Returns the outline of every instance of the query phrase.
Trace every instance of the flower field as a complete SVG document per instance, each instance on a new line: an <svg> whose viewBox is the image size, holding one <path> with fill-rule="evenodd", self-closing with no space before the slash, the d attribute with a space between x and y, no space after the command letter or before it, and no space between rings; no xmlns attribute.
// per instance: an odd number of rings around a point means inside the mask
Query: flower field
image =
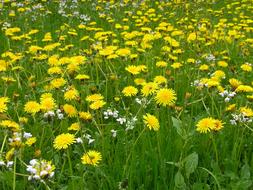
<svg viewBox="0 0 253 190"><path fill-rule="evenodd" d="M253 190L253 87L253 0L247 0L159 0L25 0L21 1L9 0L1 0L0 5L0 178L0 189L7 190L53 189L124 190L163 190L167 189L198 190Z"/></svg>

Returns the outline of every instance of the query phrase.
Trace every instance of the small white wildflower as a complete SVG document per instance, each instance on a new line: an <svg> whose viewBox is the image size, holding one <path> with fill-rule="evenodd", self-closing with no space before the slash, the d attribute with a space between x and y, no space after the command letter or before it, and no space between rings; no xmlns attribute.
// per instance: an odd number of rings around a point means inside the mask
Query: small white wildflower
<svg viewBox="0 0 253 190"><path fill-rule="evenodd" d="M89 139L88 142L88 144L90 144L94 142L96 140L94 139Z"/></svg>
<svg viewBox="0 0 253 190"><path fill-rule="evenodd" d="M229 96L228 98L227 96L225 99L225 102L229 102L230 100Z"/></svg>
<svg viewBox="0 0 253 190"><path fill-rule="evenodd" d="M135 100L138 104L142 104L142 102L139 98L135 98Z"/></svg>
<svg viewBox="0 0 253 190"><path fill-rule="evenodd" d="M24 132L23 137L27 139L32 137L32 135L33 134L29 133Z"/></svg>
<svg viewBox="0 0 253 190"><path fill-rule="evenodd" d="M83 143L83 141L79 136L76 140L77 143Z"/></svg>
<svg viewBox="0 0 253 190"><path fill-rule="evenodd" d="M59 118L60 120L64 118L64 115L60 113L61 114L56 115L58 116L58 120Z"/></svg>
<svg viewBox="0 0 253 190"><path fill-rule="evenodd" d="M37 164L38 163L36 159L31 159L33 160L30 160L29 164L33 166Z"/></svg>
<svg viewBox="0 0 253 190"><path fill-rule="evenodd" d="M119 117L118 116L118 111L116 111L118 110L114 111L112 116L115 118Z"/></svg>
<svg viewBox="0 0 253 190"><path fill-rule="evenodd" d="M126 118L122 117L123 118L118 118L117 120L121 125L125 123L126 122Z"/></svg>
<svg viewBox="0 0 253 190"><path fill-rule="evenodd" d="M54 111L49 111L47 112L50 117L54 117L55 115Z"/></svg>
<svg viewBox="0 0 253 190"><path fill-rule="evenodd" d="M236 94L236 92L231 92L231 93L227 95L230 97L234 97Z"/></svg>
<svg viewBox="0 0 253 190"><path fill-rule="evenodd" d="M13 163L13 161L8 161L6 166L9 168L10 167L12 167Z"/></svg>
<svg viewBox="0 0 253 190"><path fill-rule="evenodd" d="M48 174L49 173L45 170L42 170L40 173L41 178L42 177Z"/></svg>
<svg viewBox="0 0 253 190"><path fill-rule="evenodd" d="M236 120L230 120L230 122L232 125L236 125L237 124Z"/></svg>
<svg viewBox="0 0 253 190"><path fill-rule="evenodd" d="M117 135L117 131L113 129L111 131L113 137L115 138Z"/></svg>
<svg viewBox="0 0 253 190"><path fill-rule="evenodd" d="M5 162L1 160L0 162L0 166L5 166Z"/></svg>

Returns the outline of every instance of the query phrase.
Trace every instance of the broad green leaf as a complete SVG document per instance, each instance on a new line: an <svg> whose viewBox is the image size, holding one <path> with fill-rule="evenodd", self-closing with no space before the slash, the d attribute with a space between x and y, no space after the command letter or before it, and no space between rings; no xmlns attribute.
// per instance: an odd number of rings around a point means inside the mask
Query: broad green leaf
<svg viewBox="0 0 253 190"><path fill-rule="evenodd" d="M176 129L177 133L182 137L184 136L182 126L182 121L181 121L174 117L172 117L172 121L173 125Z"/></svg>
<svg viewBox="0 0 253 190"><path fill-rule="evenodd" d="M245 163L241 169L241 178L244 179L250 179L250 174L251 176L250 172L250 168L248 164L246 162L246 165Z"/></svg>
<svg viewBox="0 0 253 190"><path fill-rule="evenodd" d="M190 174L194 172L198 165L198 154L195 152L189 155L184 159L185 165L186 177L189 178Z"/></svg>
<svg viewBox="0 0 253 190"><path fill-rule="evenodd" d="M249 189L252 185L252 181L250 180L241 180L237 182L232 188L232 190L249 190Z"/></svg>
<svg viewBox="0 0 253 190"><path fill-rule="evenodd" d="M186 186L184 178L180 171L178 171L175 176L175 187L179 189L186 189Z"/></svg>
<svg viewBox="0 0 253 190"><path fill-rule="evenodd" d="M192 190L210 190L210 188L208 184L202 183L194 183L192 187Z"/></svg>

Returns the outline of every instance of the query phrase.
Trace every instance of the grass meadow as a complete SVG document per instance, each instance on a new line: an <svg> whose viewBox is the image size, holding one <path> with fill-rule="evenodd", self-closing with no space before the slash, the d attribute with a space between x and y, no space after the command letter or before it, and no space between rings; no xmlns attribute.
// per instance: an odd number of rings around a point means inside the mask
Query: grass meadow
<svg viewBox="0 0 253 190"><path fill-rule="evenodd" d="M253 190L253 106L253 76L252 72L253 56L253 0L247 0L159 0L22 0L1 0L0 6L0 189L5 190L59 189L64 190L88 189L117 190L175 190Z"/></svg>

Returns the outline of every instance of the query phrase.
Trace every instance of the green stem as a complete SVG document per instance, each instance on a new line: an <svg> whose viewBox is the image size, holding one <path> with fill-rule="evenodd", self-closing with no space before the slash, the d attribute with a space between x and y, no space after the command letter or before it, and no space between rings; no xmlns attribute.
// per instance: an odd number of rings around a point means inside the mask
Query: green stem
<svg viewBox="0 0 253 190"><path fill-rule="evenodd" d="M218 155L217 146L215 140L213 136L213 134L211 134L211 137L213 145L214 151L215 151L216 161L218 164Z"/></svg>
<svg viewBox="0 0 253 190"><path fill-rule="evenodd" d="M7 134L6 134L3 141L0 152L1 154L3 151L3 149L7 138Z"/></svg>
<svg viewBox="0 0 253 190"><path fill-rule="evenodd" d="M203 167L199 167L199 168L204 170L205 171L213 177L218 187L218 190L222 189L221 188L221 187L219 183L219 182L216 177L212 172L207 169Z"/></svg>
<svg viewBox="0 0 253 190"><path fill-rule="evenodd" d="M64 158L63 165L62 166L60 174L60 179L61 177L63 172L66 162L65 156Z"/></svg>
<svg viewBox="0 0 253 190"><path fill-rule="evenodd" d="M13 176L13 190L17 189L16 188L16 155L14 158L14 163Z"/></svg>
<svg viewBox="0 0 253 190"><path fill-rule="evenodd" d="M67 154L69 165L70 177L73 177L73 173L72 162L71 161L69 149L67 150ZM72 186L72 189L74 189L74 184L72 180L71 179L72 184L71 182Z"/></svg>
<svg viewBox="0 0 253 190"><path fill-rule="evenodd" d="M45 185L46 189L47 190L51 190L49 186L43 181L41 182Z"/></svg>
<svg viewBox="0 0 253 190"><path fill-rule="evenodd" d="M144 132L146 128L144 128L139 135L135 141L132 147L132 149L131 149L129 154L128 155L125 166L124 165L123 177L125 174L128 163L133 151L135 146L140 138Z"/></svg>
<svg viewBox="0 0 253 190"><path fill-rule="evenodd" d="M253 132L253 129L248 126L248 125L244 123L244 126L252 132Z"/></svg>
<svg viewBox="0 0 253 190"><path fill-rule="evenodd" d="M43 130L42 128L42 132L39 148L40 146L40 150L41 150L44 136L45 130L45 126L42 126Z"/></svg>

